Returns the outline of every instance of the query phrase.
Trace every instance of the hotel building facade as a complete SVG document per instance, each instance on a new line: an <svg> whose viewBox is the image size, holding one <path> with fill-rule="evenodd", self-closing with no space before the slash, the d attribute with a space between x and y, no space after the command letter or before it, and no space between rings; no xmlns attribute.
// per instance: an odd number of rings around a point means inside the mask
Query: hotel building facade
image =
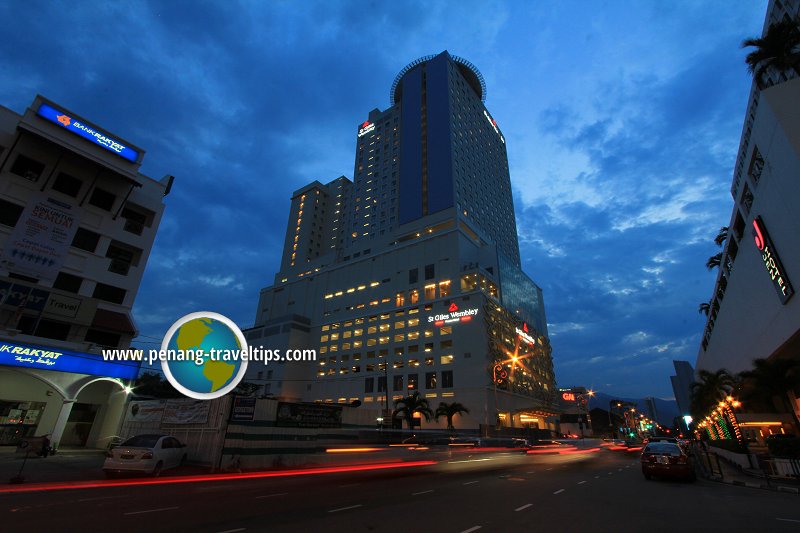
<svg viewBox="0 0 800 533"><path fill-rule="evenodd" d="M390 89L390 107L382 111L374 108L356 129L356 151L353 182L343 176L326 183L312 182L293 193L280 270L272 285L261 290L254 328L245 331L249 344L317 349L317 362L274 365L268 370L250 369L246 380L263 384L263 392L287 399L333 403L361 402L361 409L375 409L379 417L389 417L394 400L417 391L435 409L440 402L461 402L471 412L455 418L456 427L476 430L481 426L553 429L555 383L542 291L521 269L505 138L484 103L487 89L479 71L468 61L445 52L417 60L402 69ZM436 427L435 423L422 422L422 428Z"/></svg>
<svg viewBox="0 0 800 533"><path fill-rule="evenodd" d="M752 369L754 359L800 358L800 298L793 294L800 286L800 185L797 180L800 172L800 79L795 72L768 71L761 87L754 82L751 89L731 189L734 204L718 276L710 302L710 309L695 368L713 371L723 368L733 373ZM764 25L764 34L770 25L784 19L800 24L800 0L771 0ZM751 428L761 432L758 437L790 427L787 416L773 415L770 424ZM800 415L800 391L789 392L795 412Z"/></svg>
<svg viewBox="0 0 800 533"><path fill-rule="evenodd" d="M103 348L126 348L137 333L131 311L164 209L163 199L172 185L171 175L157 181L138 172L145 151L39 95L22 115L0 106L0 445L18 445L23 438L50 434L53 446L103 447L118 431L129 386L138 374L138 364L104 362L100 354Z"/></svg>

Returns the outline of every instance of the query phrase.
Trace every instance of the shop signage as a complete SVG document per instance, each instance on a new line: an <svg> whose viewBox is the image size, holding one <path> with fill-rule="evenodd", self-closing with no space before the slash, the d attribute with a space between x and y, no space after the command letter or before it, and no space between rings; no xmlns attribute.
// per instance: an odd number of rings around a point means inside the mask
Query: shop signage
<svg viewBox="0 0 800 533"><path fill-rule="evenodd" d="M759 215L753 221L753 235L756 246L760 253L764 265L782 304L786 304L792 296L794 292L773 243L770 238L763 221Z"/></svg>
<svg viewBox="0 0 800 533"><path fill-rule="evenodd" d="M82 119L62 111L42 102L37 112L38 115L47 120L62 127L70 132L83 138L132 162L136 162L140 155L138 151L126 146L118 140L94 126L88 124Z"/></svg>
<svg viewBox="0 0 800 533"><path fill-rule="evenodd" d="M231 422L251 421L254 419L256 402L256 397L241 397L237 396L234 400L233 409L231 416Z"/></svg>
<svg viewBox="0 0 800 533"><path fill-rule="evenodd" d="M428 323L434 323L435 326L439 327L444 325L448 325L461 322L468 322L479 313L479 308L472 308L464 310L459 310L458 304L453 303L449 306L447 314L438 314L428 317Z"/></svg>
<svg viewBox="0 0 800 533"><path fill-rule="evenodd" d="M561 395L562 399L565 401L573 402L576 401L575 394L571 392L563 392Z"/></svg>
<svg viewBox="0 0 800 533"><path fill-rule="evenodd" d="M529 333L527 323L523 323L523 327L521 330L519 327L515 328L516 333L521 340L530 345L534 345L536 341Z"/></svg>
<svg viewBox="0 0 800 533"><path fill-rule="evenodd" d="M277 409L276 426L281 427L326 428L339 428L342 424L342 407L337 405L330 405L311 403L296 403L280 402Z"/></svg>
<svg viewBox="0 0 800 533"><path fill-rule="evenodd" d="M205 400L183 399L172 399L167 401L162 420L162 426L165 424L202 424L207 422L211 403Z"/></svg>
<svg viewBox="0 0 800 533"><path fill-rule="evenodd" d="M72 351L56 348L0 341L0 365L82 374L125 379L133 379L139 374L139 362L120 362L104 361L100 355Z"/></svg>

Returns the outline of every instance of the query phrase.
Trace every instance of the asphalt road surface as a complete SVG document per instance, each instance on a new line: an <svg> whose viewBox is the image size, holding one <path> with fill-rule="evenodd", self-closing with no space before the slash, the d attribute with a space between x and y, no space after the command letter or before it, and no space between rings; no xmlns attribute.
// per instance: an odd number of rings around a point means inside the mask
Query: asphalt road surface
<svg viewBox="0 0 800 533"><path fill-rule="evenodd" d="M673 531L800 531L800 496L727 485L701 480L695 483L643 479L636 454L603 450L595 454L564 456L527 456L516 454L460 455L431 466L374 471L159 485L138 485L10 494L0 494L1 531L203 532L402 532L425 531L464 533L499 531Z"/></svg>

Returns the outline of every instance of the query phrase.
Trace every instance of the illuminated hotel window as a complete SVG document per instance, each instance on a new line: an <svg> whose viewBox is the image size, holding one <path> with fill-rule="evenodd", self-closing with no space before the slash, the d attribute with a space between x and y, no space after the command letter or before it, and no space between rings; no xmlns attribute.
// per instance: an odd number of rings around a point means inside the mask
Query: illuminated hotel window
<svg viewBox="0 0 800 533"><path fill-rule="evenodd" d="M327 335L322 335L320 339L320 342L327 342L329 340L329 336Z"/></svg>
<svg viewBox="0 0 800 533"><path fill-rule="evenodd" d="M453 344L453 341L451 340L447 340L445 341L441 341L440 344L440 348L443 349L451 348Z"/></svg>
<svg viewBox="0 0 800 533"><path fill-rule="evenodd" d="M432 337L433 335L433 331L429 330L425 330L424 333L424 337L427 338Z"/></svg>
<svg viewBox="0 0 800 533"><path fill-rule="evenodd" d="M379 326L379 330L382 332L388 331L390 329L390 325L388 324L382 324Z"/></svg>
<svg viewBox="0 0 800 533"><path fill-rule="evenodd" d="M439 327L439 331L440 335L448 335L452 333L452 327L450 326L444 326L440 328Z"/></svg>
<svg viewBox="0 0 800 533"><path fill-rule="evenodd" d="M396 321L394 327L396 329L401 329L405 327L405 322L403 321Z"/></svg>
<svg viewBox="0 0 800 533"><path fill-rule="evenodd" d="M349 320L343 323L343 327L348 328L346 327L351 327L353 324L353 322Z"/></svg>
<svg viewBox="0 0 800 533"><path fill-rule="evenodd" d="M396 295L395 306L398 307L402 307L405 303L405 296L403 292L398 292Z"/></svg>
<svg viewBox="0 0 800 533"><path fill-rule="evenodd" d="M436 298L436 285L434 284L429 284L431 285L427 285L424 287L425 295L425 299L427 300L431 300Z"/></svg>
<svg viewBox="0 0 800 533"><path fill-rule="evenodd" d="M375 326L369 326L367 332L369 334L373 334L377 332L377 327Z"/></svg>
<svg viewBox="0 0 800 533"><path fill-rule="evenodd" d="M429 352L433 350L433 343L425 343L424 348L424 350L425 352Z"/></svg>
<svg viewBox="0 0 800 533"><path fill-rule="evenodd" d="M339 374L347 374L349 373L349 369L345 367L344 367L339 370Z"/></svg>
<svg viewBox="0 0 800 533"><path fill-rule="evenodd" d="M328 349L327 346L324 346L320 347L320 353L327 353Z"/></svg>
<svg viewBox="0 0 800 533"><path fill-rule="evenodd" d="M358 318L354 320L355 325L359 325L364 323L365 319L363 318Z"/></svg>
<svg viewBox="0 0 800 533"><path fill-rule="evenodd" d="M363 344L362 341L354 341L353 344L353 348L361 348Z"/></svg>
<svg viewBox="0 0 800 533"><path fill-rule="evenodd" d="M381 336L380 338L379 336L378 342L381 344L387 344L389 341L389 337L387 336Z"/></svg>
<svg viewBox="0 0 800 533"><path fill-rule="evenodd" d="M439 283L439 296L442 298L446 297L450 295L450 285L451 283L448 279L447 281L443 281Z"/></svg>
<svg viewBox="0 0 800 533"><path fill-rule="evenodd" d="M434 365L434 358L430 357L426 357L428 358L425 358L425 364L426 366L430 366Z"/></svg>
<svg viewBox="0 0 800 533"><path fill-rule="evenodd" d="M418 331L408 332L408 340L417 340L419 337L419 333Z"/></svg>
<svg viewBox="0 0 800 533"><path fill-rule="evenodd" d="M408 310L408 314L414 314L419 313L419 308L412 308Z"/></svg>
<svg viewBox="0 0 800 533"><path fill-rule="evenodd" d="M403 334L396 334L394 337L394 342L403 342L405 339L405 335Z"/></svg>
<svg viewBox="0 0 800 533"><path fill-rule="evenodd" d="M381 303L388 303L392 300L390 298L386 297L381 299Z"/></svg>
<svg viewBox="0 0 800 533"><path fill-rule="evenodd" d="M333 341L338 340L339 338L339 333L332 333L330 336L330 340Z"/></svg>
<svg viewBox="0 0 800 533"><path fill-rule="evenodd" d="M373 363L367 363L365 371L367 372L371 372L375 370L375 364Z"/></svg>
<svg viewBox="0 0 800 533"><path fill-rule="evenodd" d="M369 304L371 306L375 306L379 305L379 301L377 300L372 300L374 301L370 301Z"/></svg>
<svg viewBox="0 0 800 533"><path fill-rule="evenodd" d="M388 356L388 349L380 349L378 354L380 358L387 356Z"/></svg>
<svg viewBox="0 0 800 533"><path fill-rule="evenodd" d="M424 305L424 310L428 311L432 310L432 304L428 304Z"/></svg>
<svg viewBox="0 0 800 533"><path fill-rule="evenodd" d="M335 323L331 324L331 329L338 329L340 325L339 323ZM341 291L336 295L340 295L342 294Z"/></svg>
<svg viewBox="0 0 800 533"><path fill-rule="evenodd" d="M406 313L404 311L400 310L401 311L396 311L395 314L396 317L402 316Z"/></svg>
<svg viewBox="0 0 800 533"><path fill-rule="evenodd" d="M335 356L330 356L328 360L330 364L335 364L337 361L337 357Z"/></svg>
<svg viewBox="0 0 800 533"><path fill-rule="evenodd" d="M418 374L409 374L408 377L408 389L411 390L417 390L418 388Z"/></svg>
<svg viewBox="0 0 800 533"><path fill-rule="evenodd" d="M414 289L410 291L410 304L415 304L419 302L419 291L418 289Z"/></svg>
<svg viewBox="0 0 800 533"><path fill-rule="evenodd" d="M390 318L390 314L388 313L384 313L380 315L380 319L383 320L387 320Z"/></svg>
<svg viewBox="0 0 800 533"><path fill-rule="evenodd" d="M348 350L351 348L351 344L347 342L346 342L342 344L342 350Z"/></svg>
<svg viewBox="0 0 800 533"><path fill-rule="evenodd" d="M413 318L415 319L409 319L407 323L408 326L411 327L417 326L419 323L419 319L417 318Z"/></svg>
<svg viewBox="0 0 800 533"><path fill-rule="evenodd" d="M342 335L342 338L350 338L352 334L352 333L349 329L348 331L344 331Z"/></svg>
<svg viewBox="0 0 800 533"><path fill-rule="evenodd" d="M440 357L440 364L444 365L453 363L454 356L452 355L444 355Z"/></svg>
<svg viewBox="0 0 800 533"><path fill-rule="evenodd" d="M385 362L381 362L383 363L379 363L378 366L379 371L385 371L387 367L387 363Z"/></svg>
<svg viewBox="0 0 800 533"><path fill-rule="evenodd" d="M338 345L334 344L330 346L330 351L333 352L338 351Z"/></svg>
<svg viewBox="0 0 800 533"><path fill-rule="evenodd" d="M393 368L396 369L403 368L404 366L404 362L402 361L397 361L393 362Z"/></svg>

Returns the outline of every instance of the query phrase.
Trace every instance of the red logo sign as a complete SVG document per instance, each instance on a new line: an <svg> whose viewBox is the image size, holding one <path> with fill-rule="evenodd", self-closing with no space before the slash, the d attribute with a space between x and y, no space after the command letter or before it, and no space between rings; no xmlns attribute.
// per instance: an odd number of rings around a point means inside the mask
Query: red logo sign
<svg viewBox="0 0 800 533"><path fill-rule="evenodd" d="M762 229L760 227L756 219L753 219L753 227L754 229L753 234L756 246L757 246L758 250L763 251L766 244Z"/></svg>
<svg viewBox="0 0 800 533"><path fill-rule="evenodd" d="M65 126L65 127L70 125L71 123L71 118L65 115L59 115L58 114L57 119L61 124Z"/></svg>
<svg viewBox="0 0 800 533"><path fill-rule="evenodd" d="M527 323L523 323L523 330L525 333L529 333L529 332L528 328Z"/></svg>
<svg viewBox="0 0 800 533"><path fill-rule="evenodd" d="M459 310L458 306L454 303L451 303L451 304L449 307L448 311L452 313L453 312L455 312Z"/></svg>
<svg viewBox="0 0 800 533"><path fill-rule="evenodd" d="M562 393L562 399L565 401L575 401L575 397L574 393L569 392L566 392Z"/></svg>
<svg viewBox="0 0 800 533"><path fill-rule="evenodd" d="M370 125L369 121L367 120L361 125L361 129L363 129Z"/></svg>

